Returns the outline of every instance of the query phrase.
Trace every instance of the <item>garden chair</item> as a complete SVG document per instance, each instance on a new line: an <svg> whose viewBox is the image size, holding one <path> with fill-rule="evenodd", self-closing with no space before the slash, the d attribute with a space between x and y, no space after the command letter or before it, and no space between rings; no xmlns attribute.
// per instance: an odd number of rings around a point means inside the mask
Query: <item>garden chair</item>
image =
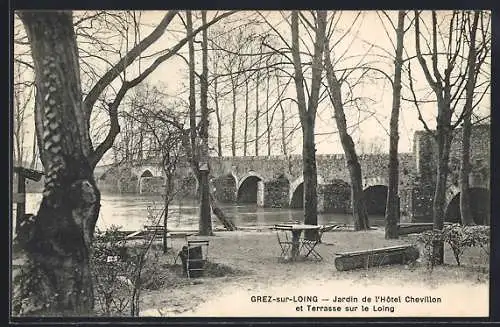
<svg viewBox="0 0 500 327"><path fill-rule="evenodd" d="M289 232L285 230L276 230L277 239L281 249L280 258L285 259L287 259L286 258L290 252L291 249L293 244L291 238L290 240Z"/></svg>
<svg viewBox="0 0 500 327"><path fill-rule="evenodd" d="M336 228L338 226L336 225L325 225L320 228L316 234L316 237L313 239L302 239L301 242L301 248L305 253L304 257L308 257L311 256L316 259L320 261L323 259L321 255L316 251L316 246L322 242L322 236L324 232L330 231Z"/></svg>

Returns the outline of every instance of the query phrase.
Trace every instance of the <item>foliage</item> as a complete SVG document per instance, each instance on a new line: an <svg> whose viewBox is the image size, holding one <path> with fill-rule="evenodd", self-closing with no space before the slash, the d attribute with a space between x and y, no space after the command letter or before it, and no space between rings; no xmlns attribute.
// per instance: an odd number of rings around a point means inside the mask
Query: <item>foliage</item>
<svg viewBox="0 0 500 327"><path fill-rule="evenodd" d="M449 245L453 252L456 262L460 266L461 262L460 260L465 250L472 247L480 247L488 256L489 254L490 231L489 226L463 226L459 224L452 224L450 225L446 225L441 231L439 230L427 231L419 235L417 239L424 247L424 251L423 256L427 262L428 268L432 269L434 265L434 260L432 260L433 246L434 242L443 242Z"/></svg>
<svg viewBox="0 0 500 327"><path fill-rule="evenodd" d="M104 232L98 231L95 236L91 261L91 265L93 270L94 284L95 289L94 293L97 312L106 315L110 315L123 314L128 307L130 303L132 291L132 283L134 268L134 263L128 255L123 238L117 226L112 226Z"/></svg>
<svg viewBox="0 0 500 327"><path fill-rule="evenodd" d="M147 237L143 243L135 246L126 246L120 227L112 225L106 230L102 232L98 231L95 236L91 261L95 292L94 293L97 313L108 316L119 315L123 315L130 311L133 316L138 313L137 301L140 294L141 289L151 284L157 284L154 278L157 274L155 263L158 261L158 253L150 250L153 236Z"/></svg>

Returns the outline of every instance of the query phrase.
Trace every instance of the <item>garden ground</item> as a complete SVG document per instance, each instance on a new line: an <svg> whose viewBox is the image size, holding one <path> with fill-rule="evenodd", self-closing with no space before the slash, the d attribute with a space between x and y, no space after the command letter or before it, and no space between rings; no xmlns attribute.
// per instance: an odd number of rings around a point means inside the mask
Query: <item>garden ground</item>
<svg viewBox="0 0 500 327"><path fill-rule="evenodd" d="M275 233L266 229L250 231L216 232L210 239L208 255L209 262L205 277L188 280L182 276L179 259L176 255L184 243L184 239L173 239L171 254L157 256L146 269L147 280L141 298L141 316L327 316L331 317L352 316L487 316L489 305L489 257L477 248L468 249L464 254L462 266L457 266L451 250L445 247L445 265L433 268L432 273L421 259L410 265L395 265L349 271L337 271L334 265L335 253L414 243L415 238L411 236L402 237L398 240L385 240L383 228L366 231L334 231L323 234L323 243L316 247L324 259L319 262L310 260L293 262L282 262L278 260L280 250ZM317 302L260 303L252 301L252 296L263 296L284 297L317 296ZM429 296L442 299L440 303L407 303L407 296L422 298ZM341 297L353 296L358 299L358 303L335 303L331 301L334 296ZM387 303L375 302L375 296L389 296L401 299L401 303ZM341 311L311 311L313 306L341 307ZM361 302L364 296L372 297L372 303ZM357 307L356 312L346 311L346 306ZM367 306L369 311L361 311L361 305ZM161 252L156 245L152 251Z"/></svg>

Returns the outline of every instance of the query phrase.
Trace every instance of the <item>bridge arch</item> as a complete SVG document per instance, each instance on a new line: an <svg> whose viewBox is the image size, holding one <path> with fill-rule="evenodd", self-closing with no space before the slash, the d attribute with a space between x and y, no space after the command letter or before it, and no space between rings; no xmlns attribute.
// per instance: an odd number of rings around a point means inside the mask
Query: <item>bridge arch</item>
<svg viewBox="0 0 500 327"><path fill-rule="evenodd" d="M388 187L388 181L386 177L377 176L379 177L375 177L363 178L362 185L363 189L365 190L370 187L373 186L380 185Z"/></svg>
<svg viewBox="0 0 500 327"><path fill-rule="evenodd" d="M164 177L159 167L150 167L146 166L141 168L137 173L138 182L137 183L139 194L148 193L161 193L163 188L164 181Z"/></svg>
<svg viewBox="0 0 500 327"><path fill-rule="evenodd" d="M147 165L145 166L140 166L132 168L133 174L135 174L136 175L138 179L145 177L162 177L163 175L162 169L159 167L151 165Z"/></svg>
<svg viewBox="0 0 500 327"><path fill-rule="evenodd" d="M363 191L365 199L365 203L368 215L385 215L388 187L385 185L376 184L378 185L373 185L369 186Z"/></svg>
<svg viewBox="0 0 500 327"><path fill-rule="evenodd" d="M490 225L490 189L483 187L472 187L469 188L471 212L472 217L475 223L479 225ZM461 223L460 198L460 193L458 187L452 191L458 190L447 204L445 212L445 221L453 223Z"/></svg>
<svg viewBox="0 0 500 327"><path fill-rule="evenodd" d="M258 198L259 186L259 182L263 182L264 178L259 174L254 171L250 171L244 175L239 179L237 183L236 194L236 198L237 202L248 203L257 203Z"/></svg>
<svg viewBox="0 0 500 327"><path fill-rule="evenodd" d="M144 170L140 176L140 178L147 177L154 177L154 176L150 170L149 169L145 169L147 170Z"/></svg>
<svg viewBox="0 0 500 327"><path fill-rule="evenodd" d="M292 182L290 183L289 200L289 204L290 208L302 208L303 206L303 191L304 193L303 185L304 177L301 175ZM324 179L321 175L317 175L317 184L320 185L325 184L325 180Z"/></svg>

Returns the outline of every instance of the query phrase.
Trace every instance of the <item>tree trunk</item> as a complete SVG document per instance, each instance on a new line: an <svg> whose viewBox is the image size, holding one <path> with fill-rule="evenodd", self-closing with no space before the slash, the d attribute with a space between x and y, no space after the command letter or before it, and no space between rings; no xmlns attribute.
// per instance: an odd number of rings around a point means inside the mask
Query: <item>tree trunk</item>
<svg viewBox="0 0 500 327"><path fill-rule="evenodd" d="M168 240L167 236L168 232L168 221L169 205L172 198L173 180L172 171L169 166L168 170L164 168L164 172L166 177L165 189L164 208L163 232L162 242L163 244L163 253L167 253L168 247ZM163 159L163 166L170 164ZM166 155L169 156L169 154Z"/></svg>
<svg viewBox="0 0 500 327"><path fill-rule="evenodd" d="M334 116L339 133L340 139L345 155L351 181L351 198L354 221L354 226L356 230L365 230L369 228L368 216L366 208L362 183L362 173L360 164L355 149L355 145L350 135L348 134L341 93L341 86L336 77L330 57L329 43L327 39L325 42L325 66L327 79L330 90L332 103L334 108Z"/></svg>
<svg viewBox="0 0 500 327"><path fill-rule="evenodd" d="M400 220L399 199L398 193L399 179L399 170L398 149L399 135L398 128L401 94L401 85L402 61L404 34L404 25L405 11L398 11L398 23L396 32L397 36L397 41L395 61L395 72L393 84L393 99L390 122L390 145L389 149L388 184L387 200L386 205L385 219L386 223L385 230L385 239L398 239L398 227L397 225Z"/></svg>
<svg viewBox="0 0 500 327"><path fill-rule="evenodd" d="M259 116L260 112L259 111L259 77L257 72L256 77L256 99L255 97L256 107L255 126L255 156L259 156Z"/></svg>
<svg viewBox="0 0 500 327"><path fill-rule="evenodd" d="M471 121L471 112L464 114L464 119L462 129L462 138L461 159L460 182L460 205L461 221L463 225L474 225L474 221L472 216L470 204L469 178L470 168L470 148L471 128L472 130Z"/></svg>
<svg viewBox="0 0 500 327"><path fill-rule="evenodd" d="M433 202L433 222L435 230L442 230L444 226L444 220L446 200L446 185L447 181L449 156L452 137L450 129L450 125L451 113L445 108L441 108L439 118L438 116L437 134L438 156L437 170L436 187ZM433 246L433 263L436 265L442 264L444 259L444 243L436 241ZM443 121L444 122L439 123L440 117ZM447 116L450 118L441 118L441 117ZM438 107L443 105L438 103Z"/></svg>
<svg viewBox="0 0 500 327"><path fill-rule="evenodd" d="M267 147L267 156L271 156L271 125L269 117L269 95L270 81L269 70L267 70L266 91L266 121Z"/></svg>
<svg viewBox="0 0 500 327"><path fill-rule="evenodd" d="M168 232L167 230L168 220L169 201L168 196L168 186L166 186L165 189L166 193L165 194L164 205L164 209L163 228L163 235L162 239L163 249L163 253L167 253L168 247L168 240L167 236Z"/></svg>
<svg viewBox="0 0 500 327"><path fill-rule="evenodd" d="M30 166L29 168L31 169L35 169L37 161L37 136L35 131L33 134L34 138L33 136L32 154Z"/></svg>
<svg viewBox="0 0 500 327"><path fill-rule="evenodd" d="M479 16L479 11L474 11L474 19L470 33L470 44L467 65L468 63L468 75L466 85L466 101L464 111L462 134L461 165L460 176L460 204L461 220L463 225L474 225L474 220L471 211L470 202L469 179L469 175L471 170L470 157L471 121L471 117L473 108L474 88L475 84L476 56L476 49L475 45L476 41L476 34Z"/></svg>
<svg viewBox="0 0 500 327"><path fill-rule="evenodd" d="M314 46L314 52L312 60L312 70L310 94L307 104L306 103L304 87L304 78L302 70L302 65L300 57L299 38L299 22L298 11L293 11L291 20L292 45L291 49L294 68L294 80L296 88L298 109L303 135L303 150L302 148L303 162L304 196L304 206L305 224L317 224L317 171L315 153L316 152L314 136L316 112L317 111L323 66L322 61L324 51L327 11L316 11L316 21L317 25ZM309 232L304 235L308 239L313 239L316 237L315 232Z"/></svg>
<svg viewBox="0 0 500 327"><path fill-rule="evenodd" d="M284 156L288 156L287 149L286 137L285 126L285 116L286 118L284 107L283 109L282 101L279 102L279 103L281 115L281 122L280 126L281 130L281 142L282 152ZM277 94L281 94L280 90L279 79L278 75L276 75L277 90Z"/></svg>
<svg viewBox="0 0 500 327"><path fill-rule="evenodd" d="M26 315L59 315L74 316L91 314L93 306L93 291L89 257L93 234L99 211L100 193L96 186L88 158L90 153L90 139L87 118L82 109L82 98L78 60L78 53L71 12L26 12L18 13L27 32L31 47L35 70L35 81L37 89L35 116L41 123L37 128L46 177L42 201L37 215L20 223L16 240L27 257L26 267L29 272L22 274L21 291L16 295L29 301L16 308Z"/></svg>
<svg viewBox="0 0 500 327"><path fill-rule="evenodd" d="M217 79L214 79L214 93L215 111L217 123L217 142L218 156L221 157L223 156L222 149L222 123L220 113L220 112L217 89Z"/></svg>
<svg viewBox="0 0 500 327"><path fill-rule="evenodd" d="M233 109L232 116L232 122L231 141L231 145L232 157L236 156L236 124L237 110L236 93L236 89L237 81L235 81L235 76L234 78L231 74L230 80L231 78L232 94Z"/></svg>
<svg viewBox="0 0 500 327"><path fill-rule="evenodd" d="M246 78L245 81L245 114L244 133L243 154L243 156L246 156L247 154L248 132L249 104L249 85L248 78Z"/></svg>
<svg viewBox="0 0 500 327"><path fill-rule="evenodd" d="M314 122L310 122L305 124L303 130L303 148L302 152L303 160L304 200L304 217L305 215L304 223L306 224L317 225L317 170L315 154L316 155L314 129Z"/></svg>
<svg viewBox="0 0 500 327"><path fill-rule="evenodd" d="M193 150L194 160L197 156L197 154L196 147L197 149L196 138L196 108L195 85L195 72L194 49L194 42L192 38L188 42L189 69L189 109L190 131L190 143ZM186 26L187 34L189 35L193 34L192 12L188 10L186 13Z"/></svg>
<svg viewBox="0 0 500 327"><path fill-rule="evenodd" d="M200 138L202 142L201 150L200 171L200 187L201 191L200 208L199 230L199 234L205 236L212 235L212 229L210 209L209 169L208 160L208 126L209 122L208 117L208 66L207 62L208 58L208 51L207 30L205 29L202 33L202 71L200 83L200 99L201 119ZM202 24L206 25L206 11L202 10Z"/></svg>

